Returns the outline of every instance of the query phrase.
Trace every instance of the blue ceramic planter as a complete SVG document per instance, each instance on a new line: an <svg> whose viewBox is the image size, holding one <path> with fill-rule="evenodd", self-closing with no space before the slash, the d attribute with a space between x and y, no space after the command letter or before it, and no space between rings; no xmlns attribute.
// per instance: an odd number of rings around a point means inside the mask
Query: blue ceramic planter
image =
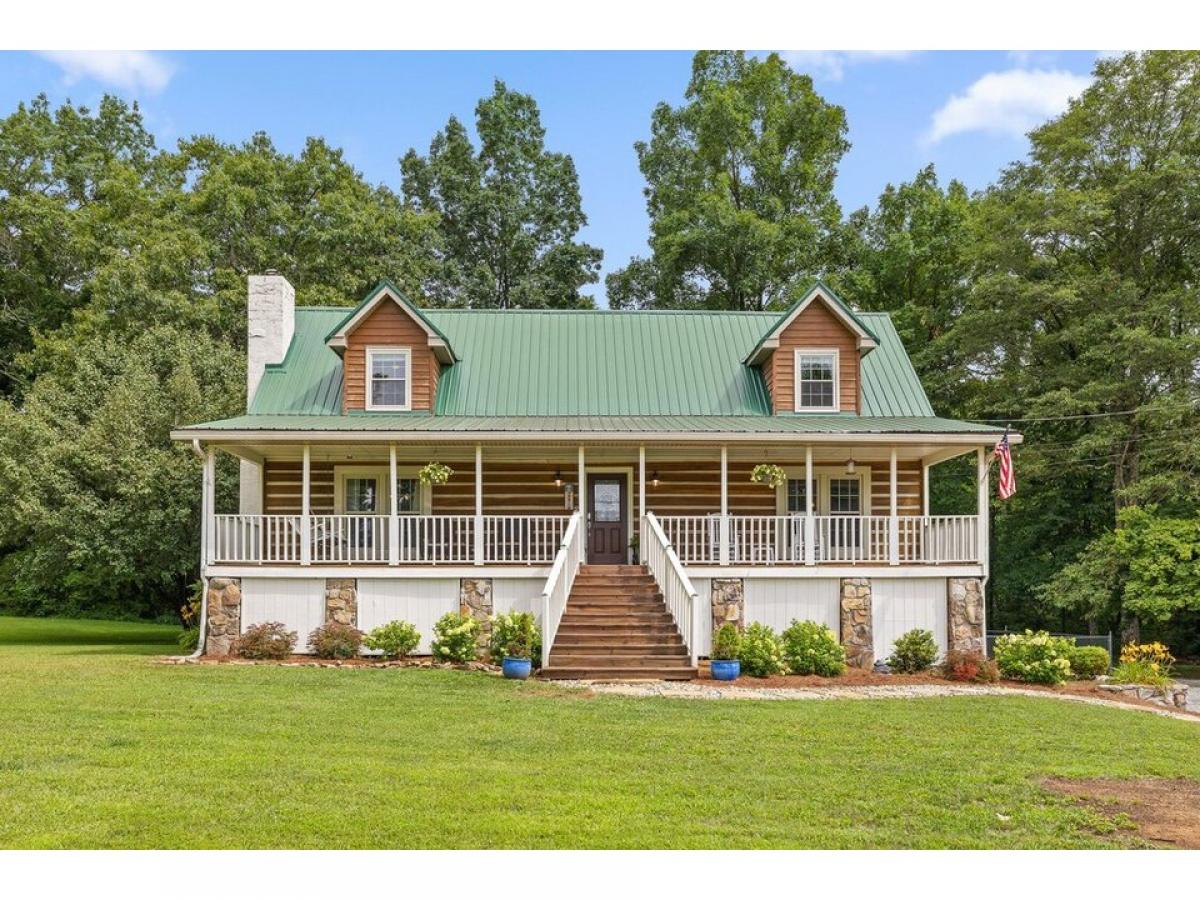
<svg viewBox="0 0 1200 900"><path fill-rule="evenodd" d="M524 680L530 676L532 668L532 663L531 659L525 658L520 658L504 657L502 664L502 673L505 678Z"/></svg>
<svg viewBox="0 0 1200 900"><path fill-rule="evenodd" d="M740 674L740 661L736 660L711 660L710 665L712 678L715 680L726 681L732 681L738 678Z"/></svg>

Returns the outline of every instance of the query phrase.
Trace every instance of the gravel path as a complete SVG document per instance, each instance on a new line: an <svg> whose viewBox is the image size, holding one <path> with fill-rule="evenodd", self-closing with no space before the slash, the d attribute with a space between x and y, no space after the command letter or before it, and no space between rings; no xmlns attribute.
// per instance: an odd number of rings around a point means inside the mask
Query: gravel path
<svg viewBox="0 0 1200 900"><path fill-rule="evenodd" d="M957 684L935 685L875 685L810 688L748 688L733 686L725 687L687 682L648 681L642 682L593 682L564 680L549 682L564 687L591 689L594 693L632 697L659 697L700 700L851 700L920 698L954 696L1027 696L1134 710L1199 723L1197 716L1169 709L1112 701L1100 698L1000 686Z"/></svg>

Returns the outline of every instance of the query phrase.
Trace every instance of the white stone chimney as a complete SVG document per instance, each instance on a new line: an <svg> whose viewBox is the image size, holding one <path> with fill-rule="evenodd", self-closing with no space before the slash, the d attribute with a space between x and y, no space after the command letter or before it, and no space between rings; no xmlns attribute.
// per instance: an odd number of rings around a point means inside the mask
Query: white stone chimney
<svg viewBox="0 0 1200 900"><path fill-rule="evenodd" d="M248 280L247 385L247 410L252 402L267 365L282 362L290 345L294 333L295 315L295 291L287 279L272 270L263 275L251 275ZM244 514L258 514L262 512L262 466L242 459L240 466L240 511Z"/></svg>

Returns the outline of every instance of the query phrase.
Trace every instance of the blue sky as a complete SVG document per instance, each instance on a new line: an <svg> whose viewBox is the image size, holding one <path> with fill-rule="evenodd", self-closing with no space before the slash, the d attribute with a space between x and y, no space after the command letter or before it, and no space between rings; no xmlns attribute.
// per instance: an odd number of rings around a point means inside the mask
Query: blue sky
<svg viewBox="0 0 1200 900"><path fill-rule="evenodd" d="M631 256L645 253L648 225L633 142L647 137L651 112L657 101L680 102L691 69L689 52L528 52L165 53L95 52L48 54L0 52L0 112L45 91L53 100L93 104L106 91L139 101L149 127L163 147L191 134L210 133L226 141L241 141L257 130L266 131L283 151L298 152L307 135L323 135L372 181L399 187L398 158L411 146L422 151L451 114L471 123L476 100L490 92L493 78L536 96L551 149L571 154L579 171L584 208L590 222L582 237L605 250L604 273L623 266ZM1095 52L783 52L796 69L812 73L818 93L846 109L852 148L843 160L835 190L846 212L874 201L886 183L907 180L926 163L935 163L941 179L958 178L973 190L986 186L1004 165L1025 155L1027 128L1056 114L1086 85ZM603 302L603 283L590 290Z"/></svg>

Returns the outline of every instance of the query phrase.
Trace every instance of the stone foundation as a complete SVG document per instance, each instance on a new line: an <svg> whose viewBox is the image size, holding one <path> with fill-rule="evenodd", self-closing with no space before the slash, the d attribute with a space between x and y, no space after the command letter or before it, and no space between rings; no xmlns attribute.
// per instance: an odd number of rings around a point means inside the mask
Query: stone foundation
<svg viewBox="0 0 1200 900"><path fill-rule="evenodd" d="M865 578L845 578L840 582L841 640L846 652L847 663L854 668L871 669L874 662L874 654L872 620L872 596L870 579Z"/></svg>
<svg viewBox="0 0 1200 900"><path fill-rule="evenodd" d="M460 579L460 605L459 612L464 615L469 615L480 623L480 643L486 645L491 635L491 617L493 613L493 579L483 578L481 579Z"/></svg>
<svg viewBox="0 0 1200 900"><path fill-rule="evenodd" d="M334 622L357 627L357 588L356 579L325 579L325 607L324 622Z"/></svg>
<svg viewBox="0 0 1200 900"><path fill-rule="evenodd" d="M240 636L242 594L241 593L241 580L237 578L211 578L208 583L206 615L207 621L205 640L205 652L210 655L226 656L230 654L234 641Z"/></svg>
<svg viewBox="0 0 1200 900"><path fill-rule="evenodd" d="M947 583L947 595L948 649L957 651L981 653L985 652L984 627L984 596L982 580L978 578L948 578Z"/></svg>
<svg viewBox="0 0 1200 900"><path fill-rule="evenodd" d="M712 632L714 636L719 628L727 622L734 624L739 632L743 631L745 626L744 605L744 581L740 579L713 579L711 583L710 600L712 623Z"/></svg>

